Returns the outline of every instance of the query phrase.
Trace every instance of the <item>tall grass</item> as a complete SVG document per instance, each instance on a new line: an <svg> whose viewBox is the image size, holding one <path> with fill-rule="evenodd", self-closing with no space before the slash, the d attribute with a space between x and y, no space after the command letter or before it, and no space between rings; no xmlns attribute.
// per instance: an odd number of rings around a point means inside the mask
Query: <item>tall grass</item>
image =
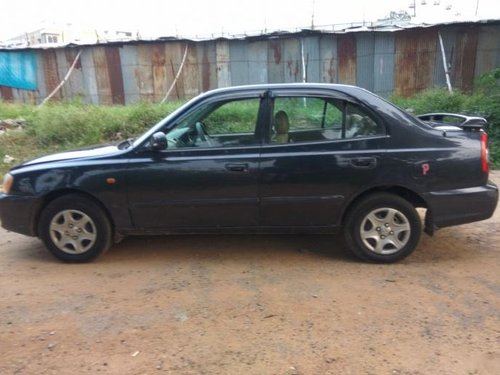
<svg viewBox="0 0 500 375"><path fill-rule="evenodd" d="M126 106L99 106L83 104L76 102L50 104L40 107L0 102L0 119L23 119L25 123L24 131L10 131L0 136L0 174L4 173L12 165L43 154L68 149L90 145L109 142L137 136L166 116L183 103L173 102L162 104L142 103ZM3 163L6 154L16 159L11 163Z"/></svg>

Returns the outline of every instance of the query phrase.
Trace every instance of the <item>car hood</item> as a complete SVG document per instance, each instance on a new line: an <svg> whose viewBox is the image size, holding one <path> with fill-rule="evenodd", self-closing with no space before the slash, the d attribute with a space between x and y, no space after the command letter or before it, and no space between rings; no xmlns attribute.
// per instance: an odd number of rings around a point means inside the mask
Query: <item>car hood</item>
<svg viewBox="0 0 500 375"><path fill-rule="evenodd" d="M65 152L47 155L42 157L31 160L24 163L19 166L25 166L56 161L72 160L77 159L85 158L102 156L112 154L119 151L118 147L114 145L100 145L82 149L74 150Z"/></svg>

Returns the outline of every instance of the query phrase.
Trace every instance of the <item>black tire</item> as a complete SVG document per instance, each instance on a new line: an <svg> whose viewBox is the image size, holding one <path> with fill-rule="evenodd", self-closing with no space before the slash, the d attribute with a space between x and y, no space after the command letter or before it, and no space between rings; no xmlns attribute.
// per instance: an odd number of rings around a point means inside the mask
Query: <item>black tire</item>
<svg viewBox="0 0 500 375"><path fill-rule="evenodd" d="M48 250L57 258L64 261L79 263L91 261L101 254L108 250L112 242L112 228L108 218L101 207L90 199L78 194L69 194L56 199L48 204L41 213L38 224L38 233Z"/></svg>
<svg viewBox="0 0 500 375"><path fill-rule="evenodd" d="M421 236L422 228L421 219L413 205L397 195L385 193L378 193L366 197L356 203L349 211L346 217L344 231L346 241L351 251L362 260L384 263L396 262L410 255L418 245Z"/></svg>

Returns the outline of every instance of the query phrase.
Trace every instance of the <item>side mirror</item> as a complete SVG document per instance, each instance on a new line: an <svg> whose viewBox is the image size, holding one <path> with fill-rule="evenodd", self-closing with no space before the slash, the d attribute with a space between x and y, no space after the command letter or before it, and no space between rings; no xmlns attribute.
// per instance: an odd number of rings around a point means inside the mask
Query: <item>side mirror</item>
<svg viewBox="0 0 500 375"><path fill-rule="evenodd" d="M166 135L162 132L156 132L151 136L150 141L151 148L158 151L166 149L168 144Z"/></svg>

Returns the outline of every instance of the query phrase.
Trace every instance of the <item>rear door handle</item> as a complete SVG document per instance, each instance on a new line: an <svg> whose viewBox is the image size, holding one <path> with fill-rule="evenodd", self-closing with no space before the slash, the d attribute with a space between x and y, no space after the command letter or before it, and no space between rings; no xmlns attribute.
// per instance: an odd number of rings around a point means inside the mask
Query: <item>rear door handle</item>
<svg viewBox="0 0 500 375"><path fill-rule="evenodd" d="M230 171L237 172L247 172L249 167L247 163L229 163L225 165L225 168Z"/></svg>
<svg viewBox="0 0 500 375"><path fill-rule="evenodd" d="M372 169L376 167L377 162L376 158L370 157L361 157L359 158L355 158L351 159L351 165L356 168L368 169Z"/></svg>

